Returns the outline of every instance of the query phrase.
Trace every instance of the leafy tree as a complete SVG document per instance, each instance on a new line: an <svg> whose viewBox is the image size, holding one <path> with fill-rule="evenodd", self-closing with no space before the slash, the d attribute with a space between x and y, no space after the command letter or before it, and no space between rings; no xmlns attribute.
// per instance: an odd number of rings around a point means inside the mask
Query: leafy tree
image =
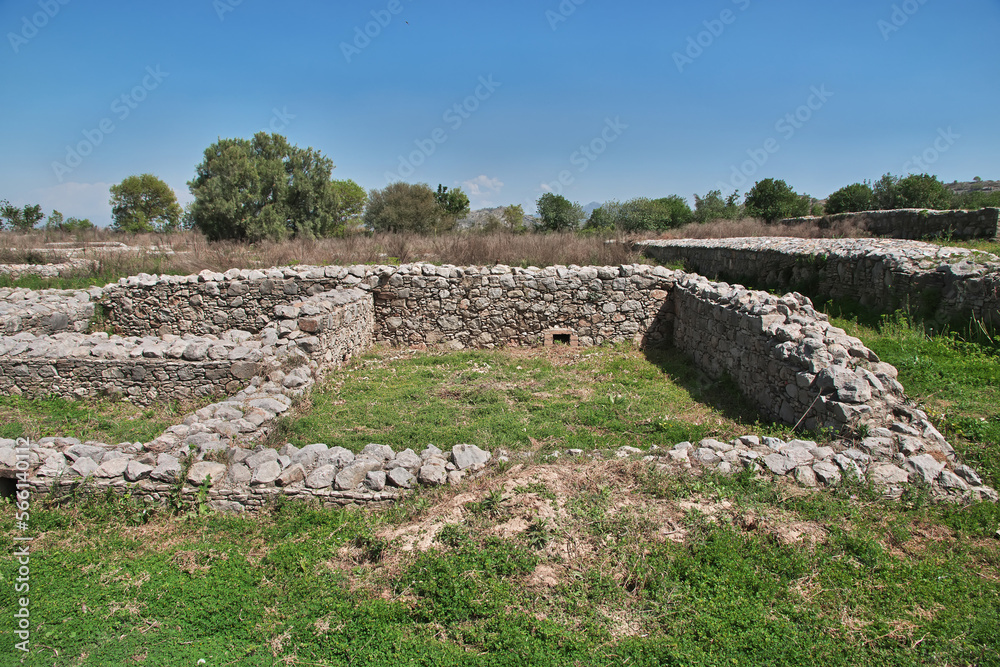
<svg viewBox="0 0 1000 667"><path fill-rule="evenodd" d="M827 200L826 209L827 214L867 211L872 210L874 203L874 193L869 183L856 183L844 187L831 194Z"/></svg>
<svg viewBox="0 0 1000 667"><path fill-rule="evenodd" d="M63 214L57 210L53 210L53 213L48 216L45 227L48 230L63 231L65 224L65 220Z"/></svg>
<svg viewBox="0 0 1000 667"><path fill-rule="evenodd" d="M45 217L43 213L40 205L26 205L22 208L17 207L4 200L0 206L0 216L7 221L7 225L14 231L27 231L34 228L36 224Z"/></svg>
<svg viewBox="0 0 1000 667"><path fill-rule="evenodd" d="M94 229L95 225L87 218L80 219L75 217L71 217L67 219L63 225L63 231L73 232Z"/></svg>
<svg viewBox="0 0 1000 667"><path fill-rule="evenodd" d="M799 195L782 180L769 179L758 181L747 194L745 200L746 212L751 216L763 219L769 224L783 218L805 215L809 212L810 198Z"/></svg>
<svg viewBox="0 0 1000 667"><path fill-rule="evenodd" d="M974 191L961 194L955 194L952 200L951 207L957 209L976 210L987 207L994 208L1000 208L1000 190L991 192L979 191Z"/></svg>
<svg viewBox="0 0 1000 667"><path fill-rule="evenodd" d="M887 173L872 185L873 195L874 210L887 210L903 208L902 196L899 189L899 178L891 174Z"/></svg>
<svg viewBox="0 0 1000 667"><path fill-rule="evenodd" d="M470 212L470 201L466 194L459 188L449 190L448 187L439 184L435 197L438 203L446 213L455 217L456 221Z"/></svg>
<svg viewBox="0 0 1000 667"><path fill-rule="evenodd" d="M421 234L435 234L453 230L458 218L446 209L439 201L435 192L426 184L410 184L403 182L395 182L381 190L373 189L369 194L368 205L364 213L364 224L375 232L409 232Z"/></svg>
<svg viewBox="0 0 1000 667"><path fill-rule="evenodd" d="M504 208L502 215L503 224L507 232L518 234L526 231L525 222L525 215L522 205L511 205Z"/></svg>
<svg viewBox="0 0 1000 667"><path fill-rule="evenodd" d="M577 203L572 203L561 195L548 192L542 195L537 201L538 212L541 219L540 228L545 231L571 231L577 229L584 216L583 208Z"/></svg>
<svg viewBox="0 0 1000 667"><path fill-rule="evenodd" d="M624 202L610 201L593 211L585 227L589 229L614 229L628 233L643 231L661 230L680 226L691 221L693 214L686 201L677 195L653 200L646 198L637 198Z"/></svg>
<svg viewBox="0 0 1000 667"><path fill-rule="evenodd" d="M899 180L897 185L904 208L914 208L939 210L951 208L952 192L935 176L925 174L915 175L911 174Z"/></svg>
<svg viewBox="0 0 1000 667"><path fill-rule="evenodd" d="M257 241L265 239L278 240L293 236L304 238L328 237L343 234L351 224L356 224L364 203L362 188L352 181L331 181L334 166L331 160L312 148L302 149L290 144L282 135L259 132L251 139L221 139L206 150L195 179L187 183L195 199L191 210L190 223L213 240L226 239Z"/></svg>
<svg viewBox="0 0 1000 667"><path fill-rule="evenodd" d="M130 233L169 232L176 230L179 224L182 210L172 189L162 180L151 174L127 176L120 184L111 186L112 228L117 231Z"/></svg>
<svg viewBox="0 0 1000 667"><path fill-rule="evenodd" d="M695 209L693 213L693 222L704 223L716 220L732 220L741 218L744 214L743 207L739 200L739 192L735 191L723 199L721 190L711 190L703 198L695 194Z"/></svg>

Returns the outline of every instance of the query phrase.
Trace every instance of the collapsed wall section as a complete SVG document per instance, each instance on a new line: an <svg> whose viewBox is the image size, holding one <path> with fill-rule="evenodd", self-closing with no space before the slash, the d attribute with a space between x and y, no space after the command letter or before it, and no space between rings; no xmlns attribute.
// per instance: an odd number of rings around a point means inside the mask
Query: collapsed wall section
<svg viewBox="0 0 1000 667"><path fill-rule="evenodd" d="M882 237L914 240L944 236L958 240L997 238L1000 219L1000 208L986 208L978 210L947 210L901 209L837 214L819 217L792 218L781 220L783 225L813 224L822 229L830 227L839 222L846 222L860 225L871 234Z"/></svg>
<svg viewBox="0 0 1000 667"><path fill-rule="evenodd" d="M974 318L994 326L1000 326L1000 258L988 253L916 242L879 239L812 239L763 237L723 239L647 241L639 244L647 256L666 264L683 262L688 270L710 277L746 282L761 287L808 292L814 298L849 299L879 311L889 313L901 308L910 308L922 317L944 323Z"/></svg>

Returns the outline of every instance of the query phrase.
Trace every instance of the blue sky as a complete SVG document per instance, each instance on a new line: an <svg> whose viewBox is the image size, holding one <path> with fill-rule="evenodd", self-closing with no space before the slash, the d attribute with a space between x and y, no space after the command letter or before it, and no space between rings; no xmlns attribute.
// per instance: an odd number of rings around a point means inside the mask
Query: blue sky
<svg viewBox="0 0 1000 667"><path fill-rule="evenodd" d="M183 203L191 199L187 186L206 148L220 137L249 137L259 130L277 131L299 146L316 148L335 161L335 178L352 179L370 190L396 180L464 187L475 207L520 203L530 212L541 193L552 190L578 202L694 194L716 189L745 191L757 180L774 176L819 199L849 183L890 173L933 172L946 181L1000 177L1000 136L995 119L1000 105L1000 0L842 0L835 2L732 0L681 3L592 0L396 0L348 1L178 0L170 3L64 0L2 0L0 4L0 84L5 93L0 132L0 198L109 223L108 187L132 174L152 172L172 186Z"/></svg>

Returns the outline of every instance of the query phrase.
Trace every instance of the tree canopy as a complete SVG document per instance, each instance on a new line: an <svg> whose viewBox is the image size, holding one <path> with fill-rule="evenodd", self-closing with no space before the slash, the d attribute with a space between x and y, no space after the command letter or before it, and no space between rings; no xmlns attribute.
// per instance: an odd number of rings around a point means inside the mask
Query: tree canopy
<svg viewBox="0 0 1000 667"><path fill-rule="evenodd" d="M331 160L312 148L302 149L291 144L282 135L259 132L251 139L221 139L206 150L196 176L188 185L195 198L190 214L190 223L213 240L226 239L257 241L266 239L279 240L291 237L314 238L341 235L358 223L365 201L365 190L352 181L332 181L331 174L334 166Z"/></svg>
<svg viewBox="0 0 1000 667"><path fill-rule="evenodd" d="M836 214L850 212L858 212L872 210L874 203L874 194L871 186L866 183L856 183L844 187L831 194L828 199L825 208L825 214Z"/></svg>
<svg viewBox="0 0 1000 667"><path fill-rule="evenodd" d="M131 233L164 232L175 231L179 226L182 210L177 201L174 191L162 180L151 174L127 176L120 184L111 186L112 230Z"/></svg>
<svg viewBox="0 0 1000 667"><path fill-rule="evenodd" d="M376 232L409 232L421 234L437 234L453 230L459 217L469 211L469 200L459 187L452 190L439 185L437 193L424 183L412 184L397 181L381 189L373 189L369 194L369 202L364 214L364 225Z"/></svg>
<svg viewBox="0 0 1000 667"><path fill-rule="evenodd" d="M541 219L540 228L544 231L573 231L577 229L584 217L583 208L577 203L571 202L561 195L548 192L542 195L537 201L538 214Z"/></svg>
<svg viewBox="0 0 1000 667"><path fill-rule="evenodd" d="M25 231L35 228L33 227L45 217L43 213L40 205L26 205L22 208L12 205L5 199L0 202L0 216L13 231Z"/></svg>
<svg viewBox="0 0 1000 667"><path fill-rule="evenodd" d="M721 190L711 190L703 198L695 194L695 208L693 214L693 222L704 223L719 220L734 220L743 217L744 209L739 199L739 192L735 191L723 199Z"/></svg>
<svg viewBox="0 0 1000 667"><path fill-rule="evenodd" d="M798 195L785 181L768 178L758 182L754 186L747 194L745 200L745 207L747 214L765 220L768 224L784 218L808 215L810 211L811 199L808 195Z"/></svg>

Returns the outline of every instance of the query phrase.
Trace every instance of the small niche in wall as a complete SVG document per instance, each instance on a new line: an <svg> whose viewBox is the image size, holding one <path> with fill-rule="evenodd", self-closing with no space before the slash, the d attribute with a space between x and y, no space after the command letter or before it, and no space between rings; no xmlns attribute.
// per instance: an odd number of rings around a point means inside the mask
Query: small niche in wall
<svg viewBox="0 0 1000 667"><path fill-rule="evenodd" d="M549 329L544 334L544 343L545 347L551 347L555 345L567 345L573 347L577 347L579 343L577 334L573 331L569 329Z"/></svg>
<svg viewBox="0 0 1000 667"><path fill-rule="evenodd" d="M12 477L0 477L0 499L14 499L16 494L16 479Z"/></svg>

